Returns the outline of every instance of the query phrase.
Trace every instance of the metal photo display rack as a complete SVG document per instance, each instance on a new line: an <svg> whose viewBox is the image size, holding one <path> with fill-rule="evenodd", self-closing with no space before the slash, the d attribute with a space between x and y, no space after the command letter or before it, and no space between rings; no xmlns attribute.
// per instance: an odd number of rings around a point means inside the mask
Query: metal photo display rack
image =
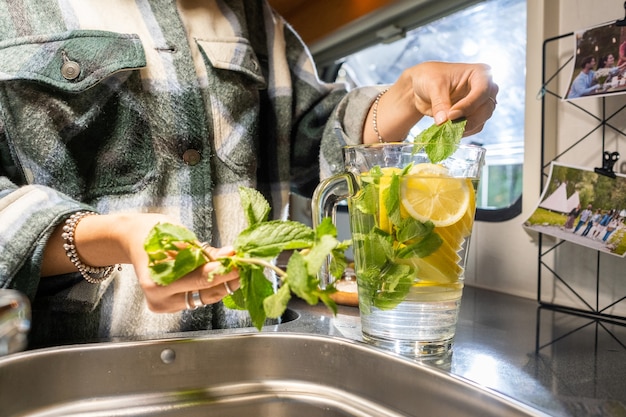
<svg viewBox="0 0 626 417"><path fill-rule="evenodd" d="M610 121L626 108L626 104L607 114L606 97L598 97L601 105L601 115L595 114L571 101L562 101L562 97L550 88L551 84L576 56L573 56L548 76L547 72L548 56L547 52L549 47L566 38L574 36L573 32L546 39L543 44L542 85L540 93L542 103L541 132L541 169L540 188L543 192L552 162L557 160L581 142L587 139L595 132L600 131L602 140L602 162L593 170L597 173L615 178L614 165L619 158L619 153L611 151L605 148L605 136L608 128L622 136L626 136L626 132L612 125ZM545 307L555 310L604 320L626 325L626 316L608 313L611 308L626 300L626 294L622 296L614 295L607 305L600 306L601 282L601 252L597 251L596 255L595 276L595 300L589 301L554 268L546 261L546 257L567 241L562 240L550 245L540 232L538 239L538 274L537 299L541 307ZM546 152L546 99L550 96L554 97L565 105L572 106L597 121L597 125L576 140L564 150L552 157L547 159ZM542 299L542 283L544 270L549 272L554 279L561 283L571 296L579 300L583 307L575 307L548 300ZM626 18L616 21L616 26L626 26Z"/></svg>

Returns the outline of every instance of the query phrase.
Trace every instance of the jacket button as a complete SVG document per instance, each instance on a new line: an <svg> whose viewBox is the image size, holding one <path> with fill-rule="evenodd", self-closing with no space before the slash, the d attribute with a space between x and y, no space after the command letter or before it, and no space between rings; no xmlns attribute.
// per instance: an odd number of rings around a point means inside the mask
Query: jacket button
<svg viewBox="0 0 626 417"><path fill-rule="evenodd" d="M194 149L188 149L183 153L182 157L185 164L192 166L196 165L201 159L201 155L199 151Z"/></svg>
<svg viewBox="0 0 626 417"><path fill-rule="evenodd" d="M80 66L77 62L68 60L64 62L61 68L61 73L64 78L68 80L74 80L79 76L80 72Z"/></svg>

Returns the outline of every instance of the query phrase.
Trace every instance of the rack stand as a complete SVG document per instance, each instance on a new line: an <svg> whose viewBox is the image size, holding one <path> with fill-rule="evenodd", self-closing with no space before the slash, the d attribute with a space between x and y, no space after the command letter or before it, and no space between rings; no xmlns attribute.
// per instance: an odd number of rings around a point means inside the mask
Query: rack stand
<svg viewBox="0 0 626 417"><path fill-rule="evenodd" d="M626 295L614 297L607 305L600 306L601 281L600 268L602 259L600 250L596 254L595 277L595 300L588 300L563 276L545 260L547 255L554 254L565 241L558 241L550 246L539 232L538 243L538 281L537 298L541 307L584 316L594 319L616 320L626 324L626 317L608 313L610 309L626 299ZM605 149L605 135L608 129L617 132L622 136L626 136L625 132L614 126L610 121L626 108L626 103L611 114L607 114L606 97L599 97L602 111L600 116L593 113L571 101L562 101L563 105L570 105L595 120L597 124L563 151L551 158L547 159L546 154L546 98L551 95L561 101L561 96L551 89L550 84L556 79L559 73L574 59L574 55L564 64L548 77L546 68L548 57L547 49L557 41L572 37L575 33L568 33L545 40L543 44L543 55L542 88L540 92L542 103L541 134L541 182L540 186L542 193L548 176L551 162L557 161L574 147L591 136L595 131L600 131L602 138L602 147L601 151L603 158L601 166L594 171L614 178L613 165L620 156L615 152L610 152ZM568 294L580 301L583 307L574 307L553 302L542 298L542 288L543 272L547 272L551 277L562 285ZM621 26L619 20L616 25Z"/></svg>

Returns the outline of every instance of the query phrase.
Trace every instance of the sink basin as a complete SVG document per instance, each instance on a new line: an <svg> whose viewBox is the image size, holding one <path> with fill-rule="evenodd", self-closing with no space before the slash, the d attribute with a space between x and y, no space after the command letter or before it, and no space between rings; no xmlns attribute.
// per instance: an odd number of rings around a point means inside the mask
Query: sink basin
<svg viewBox="0 0 626 417"><path fill-rule="evenodd" d="M545 416L541 412L440 370L344 338L297 333L267 333L263 332L147 341L92 344L39 350L10 355L0 360L0 408L3 416L179 416L260 417L359 416L363 417L410 416Z"/></svg>

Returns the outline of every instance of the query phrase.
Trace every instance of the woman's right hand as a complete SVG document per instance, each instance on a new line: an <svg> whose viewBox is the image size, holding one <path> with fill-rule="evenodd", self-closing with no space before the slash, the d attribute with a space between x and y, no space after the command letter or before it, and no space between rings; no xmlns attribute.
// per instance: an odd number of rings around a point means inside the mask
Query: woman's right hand
<svg viewBox="0 0 626 417"><path fill-rule="evenodd" d="M190 293L197 290L203 305L216 303L229 294L229 290L234 291L239 288L239 276L237 271L232 271L224 275L217 275L209 282L208 275L222 264L215 261L207 263L167 286L158 285L150 278L147 265L147 258L140 257L132 262L140 285L145 295L148 306L151 311L162 313L175 312L188 308ZM232 248L225 247L221 248L208 248L214 258L228 256L233 254Z"/></svg>
<svg viewBox="0 0 626 417"><path fill-rule="evenodd" d="M239 276L237 271L232 271L224 275L217 275L211 281L207 280L210 273L220 266L219 262L212 261L207 263L167 286L156 284L150 277L148 265L148 256L144 249L144 242L150 231L157 223L175 223L166 216L155 214L132 215L129 226L133 228L132 233L128 234L128 239L126 243L127 251L130 255L130 261L135 269L139 284L144 292L150 310L163 313L179 311L188 308L188 293L199 291L201 303L206 305L218 302L228 294L228 290L234 291L239 288ZM212 260L234 254L232 247L215 248L211 247L205 247L211 255Z"/></svg>
<svg viewBox="0 0 626 417"><path fill-rule="evenodd" d="M125 213L82 217L75 230L75 247L83 264L94 266L104 266L118 264L131 264L135 271L139 283L145 295L148 307L155 312L164 313L180 311L188 307L188 292L199 291L202 304L211 304L219 301L228 294L228 289L234 291L239 288L239 276L236 270L227 274L215 276L210 282L207 275L221 265L217 262L209 262L167 286L158 285L150 277L148 265L148 256L144 248L144 242L152 228L159 223L176 223L169 217L161 214L143 213ZM76 270L65 254L61 235L63 224L59 224L49 240L45 252L42 267L42 277L72 272ZM230 255L234 252L231 247L217 248L208 247L213 259Z"/></svg>

